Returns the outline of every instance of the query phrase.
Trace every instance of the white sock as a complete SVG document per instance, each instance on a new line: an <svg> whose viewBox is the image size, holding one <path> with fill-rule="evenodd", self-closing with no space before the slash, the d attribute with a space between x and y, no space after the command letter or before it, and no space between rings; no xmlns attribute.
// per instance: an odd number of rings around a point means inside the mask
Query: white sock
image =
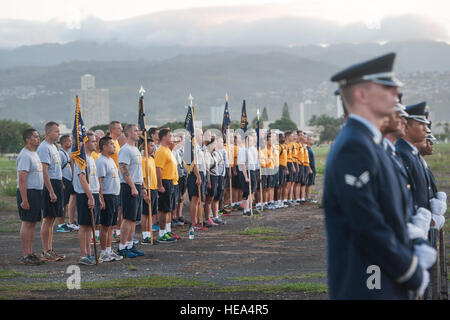
<svg viewBox="0 0 450 320"><path fill-rule="evenodd" d="M99 230L95 230L95 235L98 239L100 232Z"/></svg>
<svg viewBox="0 0 450 320"><path fill-rule="evenodd" d="M112 248L111 247L107 247L106 250L107 253L112 253Z"/></svg>
<svg viewBox="0 0 450 320"><path fill-rule="evenodd" d="M171 232L171 223L167 223L166 226L166 232Z"/></svg>
<svg viewBox="0 0 450 320"><path fill-rule="evenodd" d="M101 255L103 255L107 253L107 250L101 250Z"/></svg>
<svg viewBox="0 0 450 320"><path fill-rule="evenodd" d="M127 248L127 244L124 245L120 244L119 245L119 250L122 250Z"/></svg>
<svg viewBox="0 0 450 320"><path fill-rule="evenodd" d="M166 232L165 231L165 230L160 228L159 232L159 236L162 237L163 237Z"/></svg>
<svg viewBox="0 0 450 320"><path fill-rule="evenodd" d="M131 249L133 246L133 241L127 241L126 244L127 249Z"/></svg>

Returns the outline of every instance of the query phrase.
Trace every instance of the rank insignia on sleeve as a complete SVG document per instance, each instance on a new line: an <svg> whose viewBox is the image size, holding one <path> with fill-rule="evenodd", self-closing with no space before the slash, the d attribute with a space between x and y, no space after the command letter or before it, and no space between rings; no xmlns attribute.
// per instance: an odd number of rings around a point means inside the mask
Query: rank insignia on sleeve
<svg viewBox="0 0 450 320"><path fill-rule="evenodd" d="M353 186L357 188L361 188L362 187L369 182L370 178L369 172L368 171L364 171L359 177L356 177L352 175L346 174L345 177L345 183L351 186Z"/></svg>

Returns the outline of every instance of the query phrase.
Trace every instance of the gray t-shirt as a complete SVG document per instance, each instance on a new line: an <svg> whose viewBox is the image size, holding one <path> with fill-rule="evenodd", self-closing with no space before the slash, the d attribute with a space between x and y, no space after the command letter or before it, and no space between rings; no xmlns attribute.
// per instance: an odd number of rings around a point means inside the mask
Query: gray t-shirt
<svg viewBox="0 0 450 320"><path fill-rule="evenodd" d="M16 162L17 170L17 186L19 186L19 171L24 171L28 172L27 181L27 189L43 190L44 183L43 180L42 164L37 152L33 152L27 149L28 148L23 148L19 154Z"/></svg>
<svg viewBox="0 0 450 320"><path fill-rule="evenodd" d="M243 171L243 169L242 165L245 164L247 170L248 168L248 156L247 152L248 152L247 148L243 147L239 149L238 156L238 167L239 171Z"/></svg>
<svg viewBox="0 0 450 320"><path fill-rule="evenodd" d="M96 162L97 174L98 178L103 178L102 183L102 190L103 194L107 194L120 195L120 183L119 172L114 160L110 158L100 155Z"/></svg>
<svg viewBox="0 0 450 320"><path fill-rule="evenodd" d="M138 149L138 148L127 143L120 149L118 157L119 167L121 163L128 164L128 170L134 184L141 185L143 184L142 158L141 154ZM120 171L119 169L120 181L122 183L126 183Z"/></svg>
<svg viewBox="0 0 450 320"><path fill-rule="evenodd" d="M97 171L95 161L92 157L86 155L87 164L87 168L89 171L89 183L90 189L92 194L98 194L99 192L99 183L97 175ZM86 170L81 170L76 162L74 164L74 174L73 183L74 189L76 193L83 194L85 193L81 185L79 178L79 174L83 173L86 174Z"/></svg>
<svg viewBox="0 0 450 320"><path fill-rule="evenodd" d="M68 152L61 148L59 151L61 161L62 173L62 177L70 181L72 181L72 171L70 163L71 161L71 150Z"/></svg>
<svg viewBox="0 0 450 320"><path fill-rule="evenodd" d="M50 179L62 180L62 176L61 161L59 153L55 145L51 144L44 140L39 146L36 151L40 158L41 163L45 163L49 165L48 168L48 172Z"/></svg>

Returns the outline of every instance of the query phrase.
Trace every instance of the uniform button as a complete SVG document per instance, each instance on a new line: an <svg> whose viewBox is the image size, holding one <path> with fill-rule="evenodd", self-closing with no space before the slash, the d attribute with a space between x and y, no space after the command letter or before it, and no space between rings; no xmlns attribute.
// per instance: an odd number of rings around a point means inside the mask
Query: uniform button
<svg viewBox="0 0 450 320"><path fill-rule="evenodd" d="M408 184L406 185L407 189L410 189L410 184Z"/></svg>

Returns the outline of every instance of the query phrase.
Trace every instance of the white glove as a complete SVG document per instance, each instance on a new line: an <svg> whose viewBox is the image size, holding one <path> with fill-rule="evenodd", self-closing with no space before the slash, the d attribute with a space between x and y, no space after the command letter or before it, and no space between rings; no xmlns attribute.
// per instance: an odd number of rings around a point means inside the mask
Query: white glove
<svg viewBox="0 0 450 320"><path fill-rule="evenodd" d="M432 219L434 222L434 226L432 227L431 228L439 230L442 228L445 223L445 219L444 216L440 215L436 215L434 214L432 215Z"/></svg>
<svg viewBox="0 0 450 320"><path fill-rule="evenodd" d="M416 214L412 217L412 223L423 231L425 235L427 235L430 227L431 217L431 212L423 207L422 207L417 210Z"/></svg>
<svg viewBox="0 0 450 320"><path fill-rule="evenodd" d="M436 198L444 202L448 201L447 200L447 196L445 192L437 192L436 194Z"/></svg>
<svg viewBox="0 0 450 320"><path fill-rule="evenodd" d="M437 255L437 250L432 247L426 244L421 244L419 245L415 245L414 248L414 254L418 257L419 263L422 268L422 269L427 270L433 266L436 261Z"/></svg>
<svg viewBox="0 0 450 320"><path fill-rule="evenodd" d="M411 239L413 239L422 238L426 240L427 238L427 236L422 229L411 223L407 223L407 228L410 240Z"/></svg>
<svg viewBox="0 0 450 320"><path fill-rule="evenodd" d="M430 200L430 205L432 214L437 215L444 215L446 211L447 208L446 203L436 198L434 198Z"/></svg>
<svg viewBox="0 0 450 320"><path fill-rule="evenodd" d="M417 296L422 297L424 297L423 296L428 285L430 281L430 277L429 272L423 269L423 276L422 281L420 286L417 290L416 292Z"/></svg>

